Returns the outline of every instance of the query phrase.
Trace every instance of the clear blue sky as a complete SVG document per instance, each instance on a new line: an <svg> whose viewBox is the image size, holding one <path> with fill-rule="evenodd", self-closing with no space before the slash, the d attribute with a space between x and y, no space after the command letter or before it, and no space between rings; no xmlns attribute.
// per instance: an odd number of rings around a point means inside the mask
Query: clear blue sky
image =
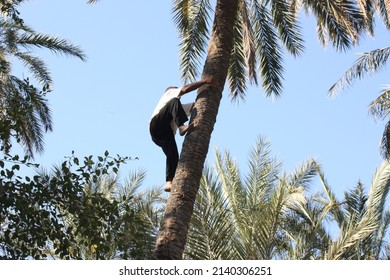
<svg viewBox="0 0 390 280"><path fill-rule="evenodd" d="M165 177L165 158L161 150L151 142L148 130L148 121L156 103L168 85L181 85L179 72L178 35L172 20L170 0L147 1L103 0L94 5L87 5L85 0L34 0L21 5L20 12L25 22L39 32L56 35L82 47L89 59L84 63L73 58L59 57L48 52L40 52L53 74L54 90L49 96L54 122L54 131L45 136L45 153L35 159L46 168L58 163L73 150L80 156L101 155L108 149L111 154L138 157L138 161L129 162L123 170L122 177L130 170L148 169L144 187L163 185ZM228 149L245 173L248 153L260 134L271 141L273 154L284 162L284 169L289 171L308 158L313 157L323 164L326 178L340 199L345 189L354 187L360 178L367 188L375 170L381 162L378 147L384 126L384 122L375 122L368 114L367 106L378 94L382 86L389 82L385 72L357 83L334 100L327 98L327 90L358 57L357 53L389 45L388 32L384 30L381 22L377 21L376 38L366 38L359 47L343 53L336 53L331 46L324 48L317 41L314 23L307 17L301 17L307 49L301 58L295 58L285 54L284 92L281 98L274 100L265 97L261 88L252 87L248 90L246 101L238 104L231 102L226 88L211 143L207 162L212 165L216 146L220 150ZM184 96L185 102L195 99L195 92ZM177 135L178 144L181 148L182 138Z"/></svg>

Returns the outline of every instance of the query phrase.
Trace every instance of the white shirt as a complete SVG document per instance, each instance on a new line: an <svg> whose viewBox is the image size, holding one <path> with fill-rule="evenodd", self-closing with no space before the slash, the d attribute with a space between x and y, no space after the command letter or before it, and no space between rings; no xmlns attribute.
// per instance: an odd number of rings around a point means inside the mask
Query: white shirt
<svg viewBox="0 0 390 280"><path fill-rule="evenodd" d="M160 99L151 116L150 120L159 113L162 108L173 98L175 98L179 97L179 94L181 90L181 88L170 88L172 89L167 90ZM189 103L185 104L181 104L188 117L191 114L190 110L193 103ZM172 130L175 135L177 128L176 124L174 120L172 120L171 125Z"/></svg>

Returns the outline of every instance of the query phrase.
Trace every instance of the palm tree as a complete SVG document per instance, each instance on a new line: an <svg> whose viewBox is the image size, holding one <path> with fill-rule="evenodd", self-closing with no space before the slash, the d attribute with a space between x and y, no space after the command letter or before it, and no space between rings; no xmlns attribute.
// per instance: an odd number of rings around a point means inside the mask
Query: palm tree
<svg viewBox="0 0 390 280"><path fill-rule="evenodd" d="M188 243L184 256L195 259L283 259L287 257L287 253L292 246L293 236L290 230L297 219L292 219L292 211L300 206L310 203L305 196L317 173L317 163L311 159L306 161L289 174L281 171L281 162L271 156L270 143L260 137L250 155L248 173L242 178L237 164L227 151L223 157L217 150L216 155L216 165L214 169L206 169L195 204L188 239ZM311 227L308 232L320 239L319 230ZM305 220L294 228L304 229L304 224L310 224ZM319 244L318 239L315 244L311 242L312 248ZM311 237L311 241L316 238Z"/></svg>
<svg viewBox="0 0 390 280"><path fill-rule="evenodd" d="M320 166L317 167L320 180L323 187L323 193L314 195L307 198L307 203L303 204L299 203L291 211L286 230L295 245L289 249L288 259L330 259L334 260L341 259L384 259L388 258L387 234L389 225L389 211L385 210L386 197L389 191L390 184L389 177L390 165L386 160L378 169L374 175L369 194L365 194L363 185L360 181L353 190L346 191L342 201L338 200L326 180ZM334 224L333 234L326 228Z"/></svg>
<svg viewBox="0 0 390 280"><path fill-rule="evenodd" d="M390 214L385 208L386 197L390 187L390 163L384 162L374 175L369 194L365 194L363 185L359 182L355 188L345 192L344 200L338 200L325 178L321 165L310 158L289 174L281 171L281 162L270 156L269 143L260 138L250 156L248 174L242 178L237 164L227 152L223 156L216 151L216 167L206 168L195 204L184 257L192 259L295 259L301 260L310 259L388 259L388 234ZM312 191L312 183L318 178L323 190Z"/></svg>
<svg viewBox="0 0 390 280"><path fill-rule="evenodd" d="M55 53L68 55L77 57L84 61L86 58L80 48L75 46L64 40L51 36L38 33L33 30L23 23L14 21L3 15L0 19L0 140L2 145L2 149L6 154L10 150L13 137L23 146L27 155L33 156L35 152L39 153L43 151L43 133L52 130L52 124L51 113L46 95L50 90L52 83L52 79L49 70L42 59L33 55L32 48L45 48ZM11 61L15 58L20 61L28 70L32 75L32 81L28 78L20 78L12 74L12 65ZM34 86L35 81L40 86Z"/></svg>
<svg viewBox="0 0 390 280"><path fill-rule="evenodd" d="M361 183L359 182L355 188L345 194L345 201L340 205L339 218L336 219L340 230L339 237L331 245L325 256L326 259L384 259L388 258L386 235L390 224L390 212L385 209L387 195L390 189L390 163L385 160L377 170L374 175L368 196L365 194Z"/></svg>
<svg viewBox="0 0 390 280"><path fill-rule="evenodd" d="M295 6L291 8L288 1L280 0L260 1L232 0L216 1L212 31L209 39L209 20L212 9L209 1L176 0L174 4L174 15L182 40L180 47L183 75L184 80L192 80L198 75L197 68L208 41L207 56L202 74L204 76L213 76L220 82L218 87L200 87L191 121L194 125L194 130L186 136L183 144L179 163L173 183L173 189L166 205L165 216L156 245L155 256L159 259L180 259L184 250L194 203L199 186L211 136L216 119L224 85L227 79L233 97L243 96L248 82L257 83L258 72L262 79L262 85L267 96L280 96L282 89L282 48L279 43L279 38L288 52L294 55L299 55L303 49L297 15L302 7L316 16L319 36L325 44L329 40L337 49L345 49L357 42L359 33L365 26L363 18L353 1L294 1Z"/></svg>
<svg viewBox="0 0 390 280"><path fill-rule="evenodd" d="M387 63L390 53L390 47L388 46L363 53L354 63L330 89L328 94L333 97L338 93L342 91L345 87L350 86L358 79L362 79L367 76L371 75L382 70ZM359 3L370 31L373 35L374 31L373 29L375 18L375 11L383 21L386 28L390 29L390 15L388 5L388 1L384 0L374 0L376 1L361 0ZM370 114L375 118L384 120L388 118L390 111L390 87L387 86L382 90L377 98L370 104L369 109ZM380 152L383 158L390 159L390 119L385 126L384 132L380 144Z"/></svg>

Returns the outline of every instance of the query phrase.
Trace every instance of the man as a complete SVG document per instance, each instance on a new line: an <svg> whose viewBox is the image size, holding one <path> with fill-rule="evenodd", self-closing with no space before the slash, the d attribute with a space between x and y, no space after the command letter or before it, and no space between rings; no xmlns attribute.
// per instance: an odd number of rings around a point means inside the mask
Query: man
<svg viewBox="0 0 390 280"><path fill-rule="evenodd" d="M153 142L161 148L166 156L166 184L164 189L167 193L171 191L172 183L178 163L179 157L178 151L175 139L175 134L178 127L179 133L182 137L188 132L192 124L187 125L183 124L188 121L188 116L190 116L194 103L185 104L181 104L180 97L187 93L193 91L206 84L211 84L216 85L217 81L212 77L208 77L196 82L184 86L180 88L176 87L169 87L165 92L159 101L154 111L150 120L150 132Z"/></svg>

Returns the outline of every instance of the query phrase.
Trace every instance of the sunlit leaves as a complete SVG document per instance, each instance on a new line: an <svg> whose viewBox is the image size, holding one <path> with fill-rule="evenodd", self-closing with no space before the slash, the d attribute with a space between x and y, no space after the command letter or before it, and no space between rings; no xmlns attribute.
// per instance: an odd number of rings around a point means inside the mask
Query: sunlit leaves
<svg viewBox="0 0 390 280"><path fill-rule="evenodd" d="M329 95L334 96L348 86L351 86L355 80L363 78L368 75L372 75L376 72L382 69L386 64L390 54L390 46L385 48L377 49L370 52L364 53L355 62L333 86L329 90Z"/></svg>
<svg viewBox="0 0 390 280"><path fill-rule="evenodd" d="M28 258L41 259L51 258L74 259L143 258L150 258L154 244L155 229L159 222L159 218L149 212L153 212L155 208L154 203L159 201L158 193L146 200L149 195L136 194L136 190L140 185L145 175L144 173L133 174L122 188L115 178L121 165L127 162L131 158L118 156L112 157L107 151L104 156L77 158L74 153L59 165L51 172L40 171L34 176L22 177L22 168L38 167L28 161L28 157L21 159L17 156L7 156L0 161L0 259L24 259Z"/></svg>
<svg viewBox="0 0 390 280"><path fill-rule="evenodd" d="M175 0L173 6L173 11L174 21L178 29L181 38L180 49L180 64L182 72L182 78L185 83L191 82L197 79L199 75L199 70L201 63L201 59L205 52L207 46L209 35L209 24L211 8L209 0L203 0L199 1L193 0Z"/></svg>
<svg viewBox="0 0 390 280"><path fill-rule="evenodd" d="M0 140L6 152L10 149L11 140L15 139L24 148L27 155L32 156L36 153L42 153L44 146L43 136L45 132L52 130L51 112L45 95L51 91L52 81L51 73L43 60L33 54L33 49L40 48L48 49L57 54L64 54L77 57L82 60L86 59L85 55L79 47L73 45L67 41L53 36L37 33L20 20L10 19L5 16L0 16L0 89L1 93L0 100ZM31 78L19 78L13 74L12 61L15 59L19 60L27 69L31 75ZM11 10L17 15L14 5L22 1L7 2L12 6L2 6L8 14Z"/></svg>

